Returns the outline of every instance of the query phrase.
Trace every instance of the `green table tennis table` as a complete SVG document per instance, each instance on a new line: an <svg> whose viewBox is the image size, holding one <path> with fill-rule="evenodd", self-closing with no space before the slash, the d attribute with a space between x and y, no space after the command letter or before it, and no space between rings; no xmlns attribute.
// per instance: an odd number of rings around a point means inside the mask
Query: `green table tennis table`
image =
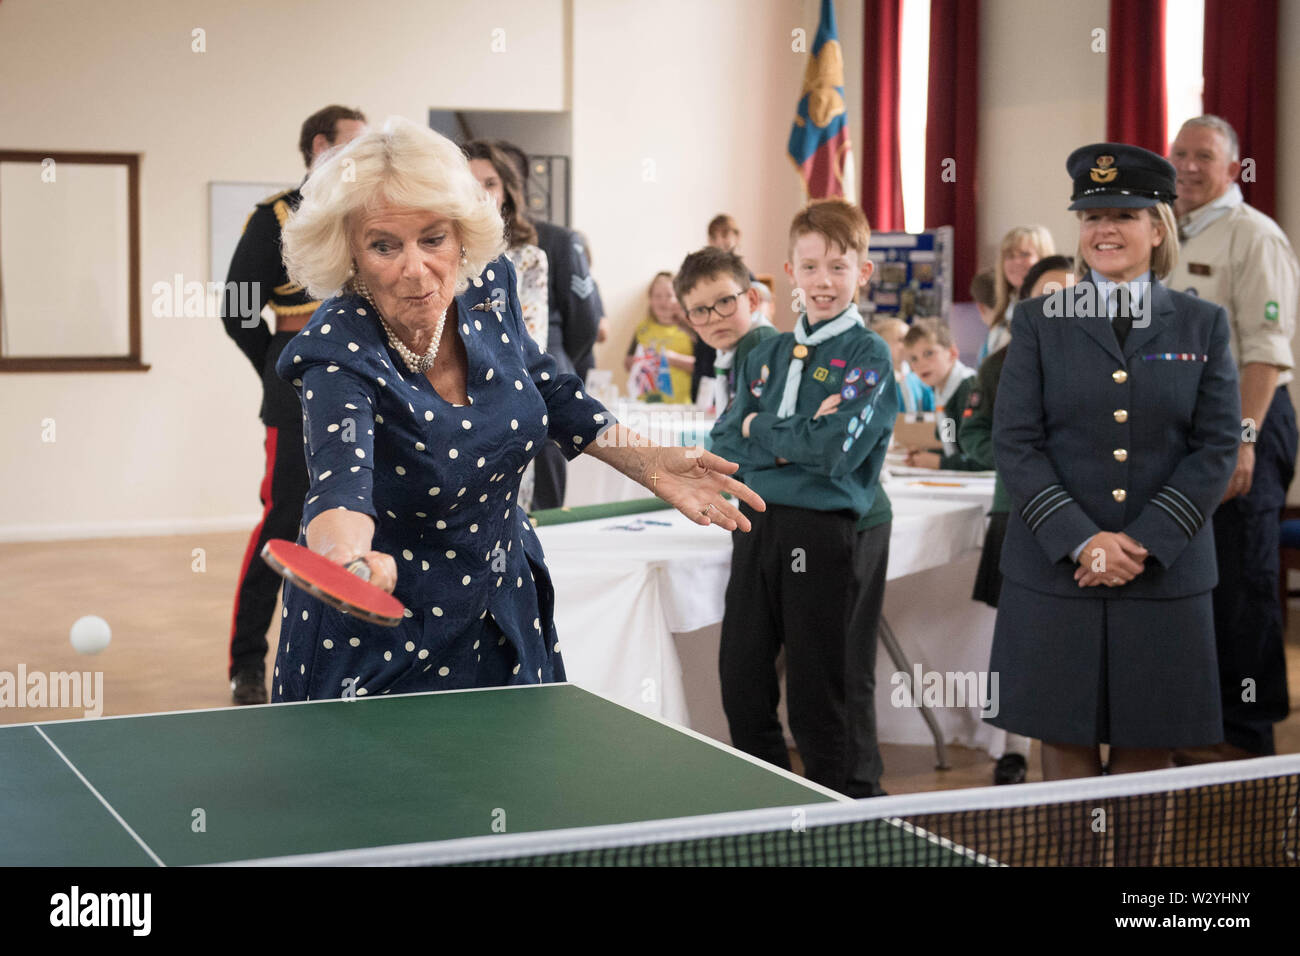
<svg viewBox="0 0 1300 956"><path fill-rule="evenodd" d="M666 724L566 683L537 686L313 702L0 726L0 865L128 866L132 865L450 863L498 860L502 855L526 862L564 862L549 856L575 835L605 846L652 840L666 827L693 833L756 819L787 839L803 840L805 815L854 805L849 799L685 729ZM933 839L886 821L876 822L894 838L927 843ZM868 851L850 862L871 862Z"/></svg>

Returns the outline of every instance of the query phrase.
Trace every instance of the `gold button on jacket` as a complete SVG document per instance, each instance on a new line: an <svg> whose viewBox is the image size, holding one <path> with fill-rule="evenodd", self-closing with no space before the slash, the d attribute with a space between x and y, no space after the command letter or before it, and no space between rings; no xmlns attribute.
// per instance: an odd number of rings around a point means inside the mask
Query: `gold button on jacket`
<svg viewBox="0 0 1300 956"><path fill-rule="evenodd" d="M1123 423L1127 421L1128 416L1128 412L1123 409L1114 410L1114 418L1116 422Z"/></svg>
<svg viewBox="0 0 1300 956"><path fill-rule="evenodd" d="M1126 449L1115 449L1113 453L1114 457L1117 461L1124 462L1127 458L1127 453Z"/></svg>
<svg viewBox="0 0 1300 956"><path fill-rule="evenodd" d="M1121 384L1125 383L1127 381L1128 375L1124 369L1113 371L1112 377L1115 382Z"/></svg>
<svg viewBox="0 0 1300 956"><path fill-rule="evenodd" d="M1117 502L1123 502L1126 498L1126 493L1125 489L1116 489L1112 491L1112 495Z"/></svg>

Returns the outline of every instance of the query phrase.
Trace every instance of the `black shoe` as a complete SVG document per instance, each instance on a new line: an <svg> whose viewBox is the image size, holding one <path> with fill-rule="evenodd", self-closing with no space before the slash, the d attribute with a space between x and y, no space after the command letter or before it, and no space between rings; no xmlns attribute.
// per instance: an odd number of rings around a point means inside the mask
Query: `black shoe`
<svg viewBox="0 0 1300 956"><path fill-rule="evenodd" d="M1027 761L1021 754L1009 753L999 758L995 766L994 779L995 785L1019 784L1025 781L1027 773Z"/></svg>
<svg viewBox="0 0 1300 956"><path fill-rule="evenodd" d="M235 705L249 705L266 704L268 700L264 665L236 672L231 681L232 701Z"/></svg>

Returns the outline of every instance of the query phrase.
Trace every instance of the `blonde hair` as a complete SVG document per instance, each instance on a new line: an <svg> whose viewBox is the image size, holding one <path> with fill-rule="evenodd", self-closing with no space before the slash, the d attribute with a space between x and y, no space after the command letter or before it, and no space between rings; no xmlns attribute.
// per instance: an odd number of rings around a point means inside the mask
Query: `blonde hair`
<svg viewBox="0 0 1300 956"><path fill-rule="evenodd" d="M1180 250L1177 222L1171 204L1162 202L1146 209L1152 220L1161 230L1163 234L1162 242L1151 250L1150 263L1150 270L1153 277L1162 281L1173 272L1179 260ZM1075 271L1077 278L1081 280L1087 277L1091 268L1084 255L1081 238L1076 253ZM1080 216L1088 210L1079 210Z"/></svg>
<svg viewBox="0 0 1300 956"><path fill-rule="evenodd" d="M349 242L349 224L354 215L377 207L385 201L401 208L426 210L453 220L465 258L458 262L455 291L460 294L485 267L504 252L503 223L495 205L475 179L460 148L437 132L400 117L389 117L379 130L370 130L345 145L322 154L302 188L302 202L283 227L282 254L290 278L306 288L312 297L324 299L337 293L353 275L354 255Z"/></svg>
<svg viewBox="0 0 1300 956"><path fill-rule="evenodd" d="M1053 239L1046 227L1039 225L1017 226L1008 231L1001 241L995 272L996 294L993 309L994 318L992 328L1005 323L1005 315L1008 305L1018 299L1020 289L1011 286L1006 277L1003 264L1006 254L1026 241L1036 250L1039 258L1054 254L1055 248Z"/></svg>

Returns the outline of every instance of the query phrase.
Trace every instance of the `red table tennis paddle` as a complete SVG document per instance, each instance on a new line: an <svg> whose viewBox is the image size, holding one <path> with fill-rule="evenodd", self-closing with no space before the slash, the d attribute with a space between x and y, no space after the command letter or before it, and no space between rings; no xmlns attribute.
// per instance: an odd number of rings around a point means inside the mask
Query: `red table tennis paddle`
<svg viewBox="0 0 1300 956"><path fill-rule="evenodd" d="M282 539L272 539L262 548L261 556L271 568L283 577L323 602L343 612L381 626L395 627L405 615L405 608L396 598L338 564L307 548Z"/></svg>

